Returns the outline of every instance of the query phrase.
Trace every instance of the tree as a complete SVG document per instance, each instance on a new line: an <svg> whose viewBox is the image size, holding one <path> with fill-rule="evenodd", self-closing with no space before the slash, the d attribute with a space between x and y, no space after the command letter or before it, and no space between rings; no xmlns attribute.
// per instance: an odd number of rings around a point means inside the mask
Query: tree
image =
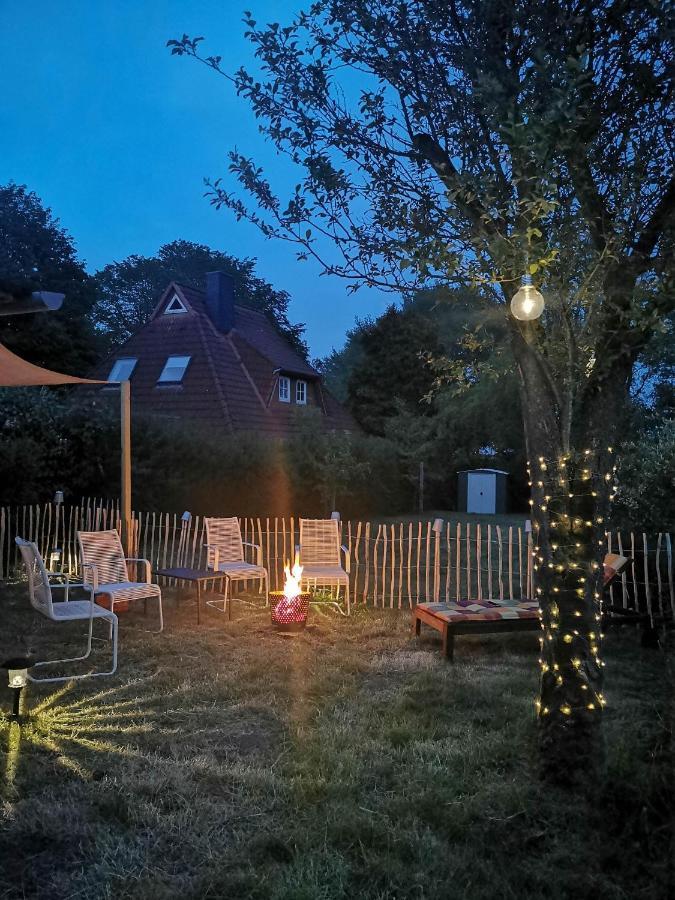
<svg viewBox="0 0 675 900"><path fill-rule="evenodd" d="M675 433L675 420L671 418L649 428L640 435L639 442L629 442L622 457L620 471L620 486L617 498L618 525L623 525L628 531L635 530L635 523L640 523L640 531L654 534L660 532L672 532L675 528Z"/></svg>
<svg viewBox="0 0 675 900"><path fill-rule="evenodd" d="M537 586L543 626L538 714L544 771L557 780L592 780L601 752L602 662L596 599L601 589L601 549L613 483L613 440L628 399L635 362L664 315L673 309L672 273L675 190L671 60L674 22L666 6L645 0L570 0L558 4L519 0L417 0L408 4L390 0L319 0L287 26L260 27L247 15L248 35L263 71L259 78L243 69L229 76L217 56L201 56L199 37L170 41L172 53L192 55L230 79L258 117L262 133L299 167L298 185L287 202L280 201L259 166L233 150L229 168L253 201L252 207L217 181L211 184L211 201L255 222L265 234L296 242L300 257L311 256L355 287L367 283L398 291L421 285L471 282L480 286L483 305L501 310L518 370L526 442L531 462ZM535 275L547 299L547 312L538 323L520 323L508 311L522 274ZM326 257L327 237L337 252Z"/></svg>
<svg viewBox="0 0 675 900"><path fill-rule="evenodd" d="M358 336L363 355L360 365L354 368L348 382L348 405L360 425L368 432L383 435L386 420L402 409L418 415L431 413L431 406L422 402L431 390L434 376L422 355L423 351L440 353L440 345L432 324L412 310L399 311L393 305L369 327L364 328Z"/></svg>
<svg viewBox="0 0 675 900"><path fill-rule="evenodd" d="M94 309L94 319L97 327L113 345L121 344L148 321L162 293L172 280L203 290L206 272L221 270L233 277L237 301L267 314L303 357L307 356L307 349L302 337L304 325L291 325L287 316L289 297L288 293L276 289L254 273L255 260L249 259L242 260L200 244L182 240L178 240L160 247L155 257L132 255L120 262L109 264L95 274L99 300Z"/></svg>
<svg viewBox="0 0 675 900"><path fill-rule="evenodd" d="M19 355L38 365L56 368L69 374L83 374L93 363L97 354L96 336L89 315L95 299L94 286L82 263L77 257L72 239L37 196L26 187L12 182L0 188L0 277L4 284L27 293L40 289L64 293L66 298L60 311L4 317L0 320L0 341Z"/></svg>
<svg viewBox="0 0 675 900"><path fill-rule="evenodd" d="M446 292L439 289L420 293L400 308L392 307L376 320L361 322L348 333L344 349L332 353L320 367L331 389L335 384L364 430L385 435L395 446L408 482L418 491L420 463L424 463L425 503L430 508L450 508L456 501L456 473L459 469L490 464L508 469L512 502L520 508L528 488L521 475L525 464L521 420L513 411L520 408L512 354L502 351L505 335L501 317L487 318L469 291L457 295L450 303ZM452 384L445 385L447 371L452 372ZM442 387L432 391L435 381L443 381Z"/></svg>

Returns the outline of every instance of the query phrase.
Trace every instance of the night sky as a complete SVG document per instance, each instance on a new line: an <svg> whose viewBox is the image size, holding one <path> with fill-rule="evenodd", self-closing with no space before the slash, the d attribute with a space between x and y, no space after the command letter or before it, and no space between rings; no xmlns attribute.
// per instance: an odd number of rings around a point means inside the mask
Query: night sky
<svg viewBox="0 0 675 900"><path fill-rule="evenodd" d="M234 178L227 173L226 151L234 147L256 158L283 196L299 179L261 135L245 101L237 97L228 82L195 61L171 56L165 42L185 33L205 36L207 53L220 55L229 71L243 64L255 68L252 49L243 37L242 9L250 8L258 22L288 22L296 5L276 0L97 0L27 0L23 2L0 0L0 134L0 184L13 180L34 190L68 230L90 271L133 253L152 256L161 244L180 238L203 243L241 257L257 257L259 274L291 295L290 320L305 322L312 357L340 346L355 317L379 313L392 298L366 289L349 296L341 279L321 277L314 262L297 262L292 248L281 241L266 241L251 224L236 221L230 211L215 212L204 197L203 176L225 176L228 187L236 189Z"/></svg>

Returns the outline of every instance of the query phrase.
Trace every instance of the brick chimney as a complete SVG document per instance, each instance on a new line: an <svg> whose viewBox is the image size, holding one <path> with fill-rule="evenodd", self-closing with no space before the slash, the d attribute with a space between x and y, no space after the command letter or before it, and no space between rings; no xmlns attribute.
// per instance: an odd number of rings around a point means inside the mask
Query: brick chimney
<svg viewBox="0 0 675 900"><path fill-rule="evenodd" d="M231 276L221 271L206 273L206 304L208 313L216 328L225 333L229 332L234 326L234 283Z"/></svg>

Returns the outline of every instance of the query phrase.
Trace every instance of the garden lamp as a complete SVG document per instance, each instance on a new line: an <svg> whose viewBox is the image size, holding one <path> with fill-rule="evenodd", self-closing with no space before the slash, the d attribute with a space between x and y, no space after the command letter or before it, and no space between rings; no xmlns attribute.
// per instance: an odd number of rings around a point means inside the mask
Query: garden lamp
<svg viewBox="0 0 675 900"><path fill-rule="evenodd" d="M8 672L8 679L9 687L14 691L12 716L17 721L20 715L20 703L21 693L28 681L28 670L33 664L32 660L27 657L16 657L5 661L2 665Z"/></svg>
<svg viewBox="0 0 675 900"><path fill-rule="evenodd" d="M511 311L515 318L521 321L533 321L540 317L544 309L545 302L542 294L533 286L531 276L527 275L522 278L522 284L520 288L513 297L510 305Z"/></svg>

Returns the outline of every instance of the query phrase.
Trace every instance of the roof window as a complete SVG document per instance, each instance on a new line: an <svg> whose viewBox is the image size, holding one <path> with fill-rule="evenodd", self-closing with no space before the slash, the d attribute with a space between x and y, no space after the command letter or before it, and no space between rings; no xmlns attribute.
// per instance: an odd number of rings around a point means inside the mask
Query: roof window
<svg viewBox="0 0 675 900"><path fill-rule="evenodd" d="M108 377L108 381L115 382L119 382L129 380L137 362L137 358L120 358L115 361Z"/></svg>
<svg viewBox="0 0 675 900"><path fill-rule="evenodd" d="M190 362L191 357L187 356L169 356L158 379L158 383L167 384L174 384L182 382L185 372Z"/></svg>

